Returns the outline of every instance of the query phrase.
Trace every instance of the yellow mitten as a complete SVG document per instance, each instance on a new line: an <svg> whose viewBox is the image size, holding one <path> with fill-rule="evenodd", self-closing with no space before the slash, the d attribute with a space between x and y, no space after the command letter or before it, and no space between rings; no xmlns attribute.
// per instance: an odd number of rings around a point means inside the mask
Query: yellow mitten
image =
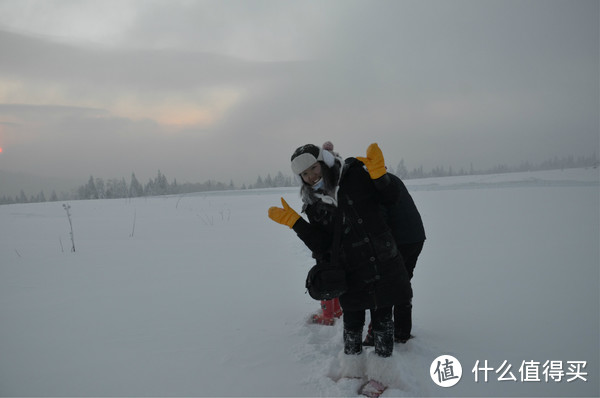
<svg viewBox="0 0 600 398"><path fill-rule="evenodd" d="M387 173L384 158L382 152L377 143L372 143L367 149L367 157L357 157L357 159L364 163L372 179L377 179L381 177Z"/></svg>
<svg viewBox="0 0 600 398"><path fill-rule="evenodd" d="M298 213L291 208L283 198L280 199L284 208L274 207L269 208L268 212L268 216L274 221L283 225L287 225L291 229L300 217Z"/></svg>

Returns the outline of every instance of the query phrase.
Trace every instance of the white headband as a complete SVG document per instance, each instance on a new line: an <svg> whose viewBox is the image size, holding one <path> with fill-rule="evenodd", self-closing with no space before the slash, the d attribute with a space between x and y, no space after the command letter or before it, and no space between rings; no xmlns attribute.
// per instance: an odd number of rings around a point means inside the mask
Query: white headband
<svg viewBox="0 0 600 398"><path fill-rule="evenodd" d="M312 154L308 152L301 154L293 159L291 165L292 170L295 175L298 175L318 161L323 161L328 167L332 167L335 163L335 159L334 155L330 152L326 150L321 149L317 158Z"/></svg>

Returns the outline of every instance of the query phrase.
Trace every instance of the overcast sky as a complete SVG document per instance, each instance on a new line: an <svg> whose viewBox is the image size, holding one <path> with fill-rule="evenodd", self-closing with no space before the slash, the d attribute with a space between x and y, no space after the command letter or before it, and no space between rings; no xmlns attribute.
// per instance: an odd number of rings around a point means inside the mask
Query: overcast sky
<svg viewBox="0 0 600 398"><path fill-rule="evenodd" d="M330 0L305 1L81 0L0 0L0 155L0 170L79 179L83 184L89 176L128 179L133 171L143 183L160 172L179 181L200 182L212 179L241 185L255 182L258 175L290 173L289 158L296 146L332 140L343 156L363 155L369 143L378 141L391 167L403 159L408 168L444 166L484 169L502 163L540 162L556 156L591 156L599 148L599 1L505 0L376 1Z"/></svg>

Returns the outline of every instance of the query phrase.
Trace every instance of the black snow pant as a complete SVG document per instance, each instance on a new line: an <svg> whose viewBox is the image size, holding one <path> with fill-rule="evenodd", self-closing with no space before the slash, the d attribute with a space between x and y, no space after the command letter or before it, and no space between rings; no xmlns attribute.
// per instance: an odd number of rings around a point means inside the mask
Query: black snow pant
<svg viewBox="0 0 600 398"><path fill-rule="evenodd" d="M396 340L405 341L410 338L412 327L412 302L407 305L394 305L394 322L395 332L394 336ZM425 242L416 242L418 243L402 244L398 245L398 248L403 258L406 270L411 281L417 261Z"/></svg>
<svg viewBox="0 0 600 398"><path fill-rule="evenodd" d="M374 310L370 310L372 327L373 331L375 351L378 356L384 357L388 357L392 355L393 348L394 324L392 317L392 307L385 307ZM362 353L362 335L365 322L365 310L359 311L344 311L343 319L344 321L344 353L348 355L356 355Z"/></svg>

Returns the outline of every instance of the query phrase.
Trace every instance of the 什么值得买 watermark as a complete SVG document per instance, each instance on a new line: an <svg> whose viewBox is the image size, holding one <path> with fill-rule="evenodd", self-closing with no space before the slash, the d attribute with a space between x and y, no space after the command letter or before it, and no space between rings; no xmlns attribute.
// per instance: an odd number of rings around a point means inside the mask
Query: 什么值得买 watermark
<svg viewBox="0 0 600 398"><path fill-rule="evenodd" d="M475 382L480 382L480 372L483 376L483 381L488 382L488 373L493 372L497 375L497 381L544 382L561 382L565 379L568 383L576 381L582 381L587 382L587 372L583 370L587 367L587 361L573 361L547 360L543 362L534 360L522 361L518 370L519 378L512 371L512 365L505 359L498 368L490 367L486 359L480 367L481 362L477 360L471 372L474 373Z"/></svg>
<svg viewBox="0 0 600 398"><path fill-rule="evenodd" d="M513 365L506 360L496 363L491 363L487 360L477 360L471 371L476 383L482 382L486 383L493 378L500 382L522 382L527 383L532 382L553 383L565 382L569 383L576 382L588 382L586 369L587 361L575 360L571 361L553 360L539 361L533 360L524 360L520 362L518 369L515 367L513 372ZM449 355L441 355L434 360L430 367L430 376L437 385L443 387L450 387L458 383L462 376L462 367L458 359Z"/></svg>

